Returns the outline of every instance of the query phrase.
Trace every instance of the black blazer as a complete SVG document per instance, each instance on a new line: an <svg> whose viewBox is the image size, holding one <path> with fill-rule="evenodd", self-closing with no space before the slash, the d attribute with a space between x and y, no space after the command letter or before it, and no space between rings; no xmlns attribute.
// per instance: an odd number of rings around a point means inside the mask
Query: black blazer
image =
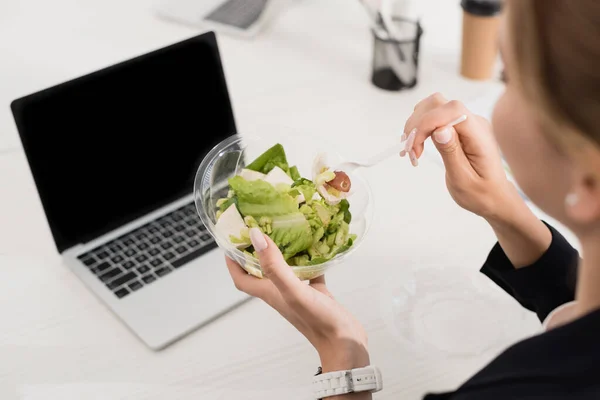
<svg viewBox="0 0 600 400"><path fill-rule="evenodd" d="M510 347L474 376L453 392L427 395L423 400L494 400L521 399L525 400L588 399L600 399L600 309L573 322L527 339ZM526 308L536 313L541 321L555 308L574 299L579 256L577 251L551 226L552 242L545 254L534 264L517 270L512 265L499 244L495 245L480 271L491 279Z"/></svg>

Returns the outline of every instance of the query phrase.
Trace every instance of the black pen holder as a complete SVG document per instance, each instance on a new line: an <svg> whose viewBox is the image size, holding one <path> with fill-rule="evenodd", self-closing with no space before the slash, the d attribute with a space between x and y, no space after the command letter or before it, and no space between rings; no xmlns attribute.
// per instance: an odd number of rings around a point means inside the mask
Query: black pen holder
<svg viewBox="0 0 600 400"><path fill-rule="evenodd" d="M415 87L418 80L419 53L420 41L423 31L419 22L398 17L394 17L392 21L394 25L394 31L402 34L401 38L391 37L383 26L372 29L373 39L373 60L371 81L378 88L390 91L398 91Z"/></svg>

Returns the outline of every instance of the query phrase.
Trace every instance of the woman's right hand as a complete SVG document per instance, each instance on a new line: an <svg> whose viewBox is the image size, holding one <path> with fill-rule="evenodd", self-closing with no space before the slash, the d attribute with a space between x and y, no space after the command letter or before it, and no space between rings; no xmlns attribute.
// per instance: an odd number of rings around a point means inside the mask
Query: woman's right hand
<svg viewBox="0 0 600 400"><path fill-rule="evenodd" d="M509 182L502 164L501 155L489 122L482 117L473 114L459 101L447 101L441 94L435 94L418 103L412 115L405 124L406 136L414 130L415 134L407 142L411 148L407 150L413 164L415 159L422 155L425 141L430 135L443 160L446 170L446 184L451 195L458 205L486 219L493 229L502 248L514 267L518 268L529 265L537 260L548 248L552 239L550 231L533 213L521 198L513 184ZM454 127L446 128L448 124L464 114L468 119Z"/></svg>
<svg viewBox="0 0 600 400"><path fill-rule="evenodd" d="M423 152L425 140L432 136L433 141L441 155L446 169L446 184L453 199L463 208L487 219L501 219L508 202L514 201L515 188L507 179L502 163L500 153L489 122L481 116L473 115L460 101L449 101L437 92L423 100L415 106L414 112L407 121L404 130L406 137L414 130L414 141L412 145L412 152L407 152L411 158L419 158ZM454 127L446 128L446 125L464 114L468 119Z"/></svg>

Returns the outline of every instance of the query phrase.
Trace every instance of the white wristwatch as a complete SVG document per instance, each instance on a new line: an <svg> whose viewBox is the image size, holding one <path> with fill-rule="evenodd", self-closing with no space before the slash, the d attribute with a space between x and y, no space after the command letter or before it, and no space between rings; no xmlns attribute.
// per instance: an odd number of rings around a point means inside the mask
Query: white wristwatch
<svg viewBox="0 0 600 400"><path fill-rule="evenodd" d="M381 372L376 366L368 366L366 367L343 371L337 371L321 374L321 367L313 379L313 389L316 399L322 399L333 396L351 393L368 391L373 393L382 390L383 386Z"/></svg>

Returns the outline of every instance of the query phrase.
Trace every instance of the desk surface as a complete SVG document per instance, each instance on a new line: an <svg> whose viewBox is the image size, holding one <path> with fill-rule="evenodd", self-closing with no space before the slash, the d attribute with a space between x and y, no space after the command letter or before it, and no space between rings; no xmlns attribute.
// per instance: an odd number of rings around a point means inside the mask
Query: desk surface
<svg viewBox="0 0 600 400"><path fill-rule="evenodd" d="M315 352L295 330L259 300L252 301L161 352L150 352L62 265L55 251L7 106L13 98L199 33L200 31L163 22L151 16L149 0L116 1L32 0L0 3L0 188L0 317L0 399L13 399L311 399L309 381L318 364ZM445 190L443 170L425 157L417 170L400 158L389 160L368 173L374 194L376 214L371 233L350 261L327 275L333 294L363 322L369 332L372 361L383 369L385 388L378 399L418 399L424 392L452 389L513 342L539 331L539 322L477 272L494 241L492 232L480 219L458 208ZM463 81L457 74L460 37L460 11L457 3L444 0L421 0L425 13L419 87L404 93L388 93L375 89L369 82L371 39L359 2L299 0L252 41L218 36L239 128L247 131L282 126L342 140L345 153L362 155L398 140L405 120L418 100L438 90L450 97L469 101L495 88L497 84ZM397 312L398 295L413 276L437 289L412 304L408 314ZM414 343L424 338L435 339L436 346ZM478 300L464 301L474 292ZM413 341L406 339L408 330L414 334ZM480 342L487 334L494 340Z"/></svg>

